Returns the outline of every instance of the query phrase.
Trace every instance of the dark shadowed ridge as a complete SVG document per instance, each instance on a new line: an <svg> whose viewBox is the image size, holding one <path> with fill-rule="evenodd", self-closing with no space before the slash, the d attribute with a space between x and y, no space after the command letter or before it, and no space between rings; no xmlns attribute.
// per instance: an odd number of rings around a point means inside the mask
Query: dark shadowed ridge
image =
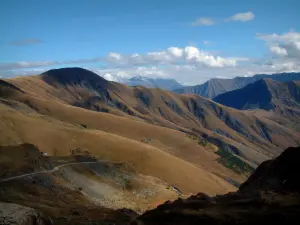
<svg viewBox="0 0 300 225"><path fill-rule="evenodd" d="M299 176L299 167L300 151L300 147L296 148L291 147L287 149L279 156L276 159L263 162L249 178L246 182L241 185L239 191L242 192L246 192L262 190L269 190L277 192L300 192L300 180L296 178Z"/></svg>
<svg viewBox="0 0 300 225"><path fill-rule="evenodd" d="M10 83L0 79L0 97L9 97L10 95L15 93L16 92L24 93L21 89Z"/></svg>
<svg viewBox="0 0 300 225"><path fill-rule="evenodd" d="M174 90L175 93L184 94L196 94L204 97L211 98L212 98L222 93L242 87L251 82L250 81L250 80L245 77L236 77L238 78L230 79L222 79L214 78L200 85L184 87L179 89Z"/></svg>
<svg viewBox="0 0 300 225"><path fill-rule="evenodd" d="M64 98L73 105L79 107L101 111L107 112L107 108L100 106L100 104L107 104L112 100L111 97L110 92L117 88L118 84L113 82L108 81L91 71L81 68L74 67L76 68L66 68L56 69L50 70L40 75L43 80L50 85L56 88L57 90L64 91L59 94L58 97Z"/></svg>
<svg viewBox="0 0 300 225"><path fill-rule="evenodd" d="M148 225L190 225L207 224L220 225L249 225L258 224L262 225L271 224L299 224L300 220L300 192L299 169L300 147L295 148L288 148L276 159L267 161L261 164L244 184L240 188L237 192L211 198L202 193L192 196L187 199L179 199L173 202L167 202L159 206L155 209L148 211L138 218L139 224Z"/></svg>
<svg viewBox="0 0 300 225"><path fill-rule="evenodd" d="M227 106L238 109L255 109L257 108L264 109L268 110L272 108L271 101L272 97L265 79L263 79L251 84L250 84L245 87L240 89L227 92L223 94L218 95L217 97L213 99L214 101Z"/></svg>
<svg viewBox="0 0 300 225"><path fill-rule="evenodd" d="M288 111L295 111L295 109L300 109L300 89L299 82L295 81L281 82L275 81L271 79L263 79L251 84L250 84L243 88L225 93L220 95L213 99L214 101L224 105L238 109L258 109L271 110L278 111L280 108L281 114L283 110Z"/></svg>
<svg viewBox="0 0 300 225"><path fill-rule="evenodd" d="M102 88L106 87L111 83L106 80L95 73L91 71L81 68L76 67L72 68L69 68L53 69L45 72L41 74L42 79L49 84L53 86L60 85L64 85L62 86L69 85L90 86L96 88L102 87Z"/></svg>

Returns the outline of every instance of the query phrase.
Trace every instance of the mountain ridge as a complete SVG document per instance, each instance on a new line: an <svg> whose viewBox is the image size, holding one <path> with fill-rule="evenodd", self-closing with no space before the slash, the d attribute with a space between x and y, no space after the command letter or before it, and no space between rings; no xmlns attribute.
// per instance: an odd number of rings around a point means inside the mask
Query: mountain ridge
<svg viewBox="0 0 300 225"><path fill-rule="evenodd" d="M171 90L176 89L183 87L185 86L179 83L174 79L168 78L151 78L143 76L137 76L128 79L124 79L120 82L130 86L143 86L149 88L159 88L171 91Z"/></svg>
<svg viewBox="0 0 300 225"><path fill-rule="evenodd" d="M251 113L247 113L225 107L210 100L196 95L179 95L159 89L149 89L142 87L128 87L119 83L111 82L105 80L94 73L81 69L75 69L77 73L73 73L74 69L67 69L70 73L60 72L67 70L51 70L50 73L56 72L62 81L57 83L57 79L48 79L49 73L45 73L38 76L17 78L5 80L29 94L25 95L20 93L18 97L12 99L21 101L28 105L33 106L44 113L53 116L58 116L53 112L49 111L50 105L45 108L41 107L41 100L34 99L30 96L34 96L41 98L95 111L102 112L144 121L148 123L199 135L201 138L205 137L214 144L221 146L226 150L238 155L244 159L249 160L257 164L278 152L269 152L270 147L280 150L280 148L285 147L289 144L293 143L297 146L297 138L298 133L294 133L283 125ZM78 70L86 75L77 75ZM27 101L22 99L26 96L28 97ZM59 76L68 77L63 78Z"/></svg>
<svg viewBox="0 0 300 225"><path fill-rule="evenodd" d="M265 78L257 81L248 85L243 88L228 92L220 95L213 99L215 101L224 105L238 109L248 110L255 109L261 109L275 112L279 115L292 118L295 117L295 120L299 120L300 116L300 86L298 81L293 81L281 82L270 79Z"/></svg>
<svg viewBox="0 0 300 225"><path fill-rule="evenodd" d="M80 68L63 68L49 71L39 75L0 80L0 125L5 131L0 136L0 153L1 177L6 178L42 170L48 166L66 164L60 170L53 173L40 173L19 179L9 180L0 184L0 200L12 202L40 210L60 224L65 224L66 220L73 224L80 224L88 218L92 220L106 220L124 222L118 219L121 215L130 215L124 218L128 223L139 216L133 211L140 212L154 208L167 200L194 195L189 198L195 202L186 201L188 205L203 205L203 200L209 201L209 207L216 200L209 196L219 195L215 198L225 203L225 209L221 203L222 213L240 209L240 203L234 201L254 202L255 208L261 204L261 200L245 198L244 193L220 197L221 194L236 191L238 186L243 183L249 174L262 162L278 156L286 146L299 146L300 133L271 117L278 112L259 110L243 111L231 108L197 95L180 95L162 89L146 88L141 86L133 87L105 80L94 73ZM138 222L147 224L146 217L152 218L154 210L138 218ZM182 208L191 209L185 203L181 205L182 200L178 200L174 203L179 212ZM169 220L161 209L170 205L164 205L158 207L164 221ZM77 161L98 161L92 164L73 164ZM290 83L292 93L298 93L294 87L294 83ZM33 196L40 196L39 205ZM253 213L251 202L249 212ZM196 195L199 191L207 194ZM235 206L229 209L228 204ZM174 205L170 202L172 211ZM154 224L159 224L156 218ZM109 216L104 218L103 213Z"/></svg>
<svg viewBox="0 0 300 225"><path fill-rule="evenodd" d="M265 78L269 78L274 80L283 82L291 80L300 80L300 73L294 72L296 73L288 73L270 74L272 75L264 74L258 74L251 77L237 77L230 79L225 79L215 78L211 79L203 84L192 86L184 87L179 89L173 90L175 93L186 94L195 94L203 96L212 99L219 95L224 93L230 91L242 88L249 84Z"/></svg>

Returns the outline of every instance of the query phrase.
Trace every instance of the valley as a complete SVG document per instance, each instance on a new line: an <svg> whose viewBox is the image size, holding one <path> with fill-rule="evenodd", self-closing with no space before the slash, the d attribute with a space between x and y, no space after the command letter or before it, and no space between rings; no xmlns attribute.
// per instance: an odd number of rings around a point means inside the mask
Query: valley
<svg viewBox="0 0 300 225"><path fill-rule="evenodd" d="M300 25L300 1L292 0L263 2L256 0L207 1L203 0L171 1L149 0L74 0L47 1L33 0L1 0L0 5L0 132L0 225L249 225L300 224L300 183L299 178L300 140Z"/></svg>
<svg viewBox="0 0 300 225"><path fill-rule="evenodd" d="M48 71L39 75L0 80L0 123L1 129L0 146L0 202L11 202L33 208L49 215L55 224L76 223L88 219L108 221L119 213L127 222L167 201L173 201L180 197L184 199L201 192L211 196L220 195L236 191L261 162L277 156L287 147L299 145L300 135L290 124L299 117L284 117L289 123L274 119L281 114L277 111L249 110L234 109L197 95L180 95L160 89L149 89L141 86L131 87L121 84L107 81L90 71L79 68L62 68ZM298 110L294 105L288 105L294 109Z"/></svg>

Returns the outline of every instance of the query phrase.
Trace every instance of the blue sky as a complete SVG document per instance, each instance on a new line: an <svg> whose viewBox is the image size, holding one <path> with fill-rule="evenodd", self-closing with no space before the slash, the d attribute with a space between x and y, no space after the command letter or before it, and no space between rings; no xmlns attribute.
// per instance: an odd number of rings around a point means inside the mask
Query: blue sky
<svg viewBox="0 0 300 225"><path fill-rule="evenodd" d="M300 0L221 0L217 1L195 0L150 0L93 0L54 0L50 1L30 0L2 0L0 4L0 76L5 77L27 74L34 74L47 69L68 66L80 66L90 69L111 80L117 80L138 75L143 75L157 77L172 77L186 84L203 82L212 77L227 77L240 76L263 72L267 73L299 70L300 48ZM132 54L138 54L138 59L132 58ZM155 52L160 54L148 54Z"/></svg>

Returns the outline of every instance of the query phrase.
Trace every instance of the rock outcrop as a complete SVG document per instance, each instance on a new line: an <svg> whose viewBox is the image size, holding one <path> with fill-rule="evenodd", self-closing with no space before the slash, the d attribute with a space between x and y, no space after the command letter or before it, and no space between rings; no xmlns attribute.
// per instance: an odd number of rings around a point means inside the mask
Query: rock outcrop
<svg viewBox="0 0 300 225"><path fill-rule="evenodd" d="M201 193L185 200L179 199L173 202L167 202L153 210L146 212L138 218L138 224L151 225L193 225L200 224L227 225L280 224L300 224L300 190L299 171L300 147L296 148L288 148L276 159L267 161L261 164L245 183L241 185L240 189L237 192L211 198Z"/></svg>
<svg viewBox="0 0 300 225"><path fill-rule="evenodd" d="M53 224L50 217L46 217L44 216L39 212L31 208L23 206L17 204L7 203L0 202L0 224L3 225L51 225Z"/></svg>
<svg viewBox="0 0 300 225"><path fill-rule="evenodd" d="M300 155L300 148L292 148L292 147L285 150L280 156L273 160L269 160L262 163L248 179L248 180L239 187L239 192L246 193L258 191L272 191L278 193L300 193L300 181L298 178L300 169L299 165Z"/></svg>

